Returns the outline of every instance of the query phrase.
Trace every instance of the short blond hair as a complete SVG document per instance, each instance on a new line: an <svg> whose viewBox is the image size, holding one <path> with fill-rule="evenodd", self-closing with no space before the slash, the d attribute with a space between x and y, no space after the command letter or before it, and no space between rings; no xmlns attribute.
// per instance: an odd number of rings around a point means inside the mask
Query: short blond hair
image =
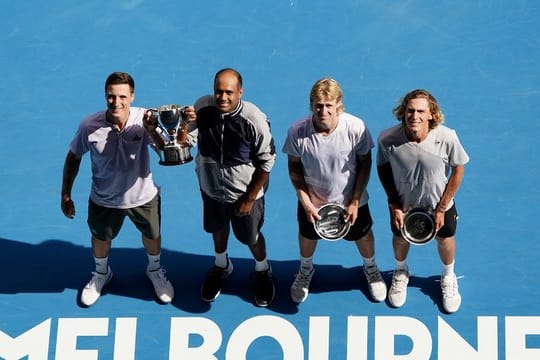
<svg viewBox="0 0 540 360"><path fill-rule="evenodd" d="M322 100L336 100L336 102L340 104L338 107L338 115L344 111L343 100L343 93L341 88L337 81L331 78L326 77L318 80L311 88L310 97L310 107L312 107L315 102Z"/></svg>

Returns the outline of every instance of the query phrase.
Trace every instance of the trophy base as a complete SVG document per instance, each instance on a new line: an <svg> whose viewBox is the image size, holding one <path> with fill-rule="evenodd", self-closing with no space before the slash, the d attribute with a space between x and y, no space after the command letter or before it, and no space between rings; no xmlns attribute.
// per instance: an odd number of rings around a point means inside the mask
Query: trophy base
<svg viewBox="0 0 540 360"><path fill-rule="evenodd" d="M160 153L161 160L159 162L160 165L167 166L171 166L184 164L189 162L193 160L193 157L191 156L189 147L176 146L172 147L165 147Z"/></svg>
<svg viewBox="0 0 540 360"><path fill-rule="evenodd" d="M159 164L165 166L171 166L184 164L189 162L193 160L193 158L187 158L189 159L174 161L159 161Z"/></svg>

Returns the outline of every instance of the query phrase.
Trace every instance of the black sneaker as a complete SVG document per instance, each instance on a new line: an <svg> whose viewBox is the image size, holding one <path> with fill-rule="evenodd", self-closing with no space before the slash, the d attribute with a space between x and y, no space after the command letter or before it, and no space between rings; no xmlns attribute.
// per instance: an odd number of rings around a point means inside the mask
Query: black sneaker
<svg viewBox="0 0 540 360"><path fill-rule="evenodd" d="M269 306L272 302L274 298L275 294L275 289L272 277L272 272L270 267L268 270L255 272L256 276L255 293L255 302L257 306L261 307L265 307Z"/></svg>
<svg viewBox="0 0 540 360"><path fill-rule="evenodd" d="M207 274L201 288L201 299L207 302L211 302L215 300L219 295L221 291L221 281L226 278L232 273L233 269L233 265L231 259L227 259L227 268L222 268L215 265L213 267Z"/></svg>

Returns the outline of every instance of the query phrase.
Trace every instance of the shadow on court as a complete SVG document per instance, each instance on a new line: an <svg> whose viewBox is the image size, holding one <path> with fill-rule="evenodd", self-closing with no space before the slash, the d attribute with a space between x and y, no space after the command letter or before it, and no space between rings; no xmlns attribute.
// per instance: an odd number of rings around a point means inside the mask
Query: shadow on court
<svg viewBox="0 0 540 360"><path fill-rule="evenodd" d="M0 261L6 269L16 272L17 276L6 276L0 284L0 293L5 294L30 293L53 293L71 289L78 290L77 303L81 289L89 279L93 266L90 248L73 244L62 240L47 240L37 245L6 239L0 239ZM213 256L193 254L162 249L162 262L166 268L168 277L175 287L175 298L172 305L188 313L205 313L211 308L212 303L206 303L200 299L200 287L206 273L213 263ZM143 248L112 248L109 260L114 276L103 292L104 296L115 295L149 301L156 301L152 287L145 274L147 260ZM346 268L340 265L315 264L316 272L311 284L310 293L316 293L358 291L365 299L370 299L368 288L361 266ZM254 265L252 259L231 257L235 270L222 284L222 296L235 296L250 304L254 303ZM276 297L269 310L284 314L293 314L298 312L298 307L289 299L289 288L298 269L298 260L281 261L271 260L276 290ZM423 277L412 276L408 287L416 287L431 298L436 305L441 309L439 276ZM392 272L382 272L384 279L390 286ZM217 298L216 303L223 299Z"/></svg>
<svg viewBox="0 0 540 360"><path fill-rule="evenodd" d="M438 306L440 312L445 312L442 306L442 299L440 283L440 275L429 276L427 277L422 277L411 275L409 285L409 287L415 287L419 289L422 293L430 297L434 304Z"/></svg>

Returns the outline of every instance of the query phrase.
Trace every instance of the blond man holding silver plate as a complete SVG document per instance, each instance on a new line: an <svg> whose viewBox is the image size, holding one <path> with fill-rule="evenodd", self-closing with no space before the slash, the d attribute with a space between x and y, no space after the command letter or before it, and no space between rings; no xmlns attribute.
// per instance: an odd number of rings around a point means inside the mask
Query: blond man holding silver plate
<svg viewBox="0 0 540 360"><path fill-rule="evenodd" d="M376 301L383 301L386 296L386 286L381 276L375 261L374 238L371 228L373 224L368 205L368 195L366 189L370 174L371 164L371 150L374 144L369 131L362 120L343 111L342 90L334 79L324 78L319 80L313 85L310 95L310 106L311 114L296 122L290 127L282 151L288 155L289 176L298 196L297 213L299 228L300 267L290 290L291 300L298 304L306 300L311 280L314 273L313 259L318 239L334 240L343 239L355 242L363 260L363 268L371 297Z"/></svg>

